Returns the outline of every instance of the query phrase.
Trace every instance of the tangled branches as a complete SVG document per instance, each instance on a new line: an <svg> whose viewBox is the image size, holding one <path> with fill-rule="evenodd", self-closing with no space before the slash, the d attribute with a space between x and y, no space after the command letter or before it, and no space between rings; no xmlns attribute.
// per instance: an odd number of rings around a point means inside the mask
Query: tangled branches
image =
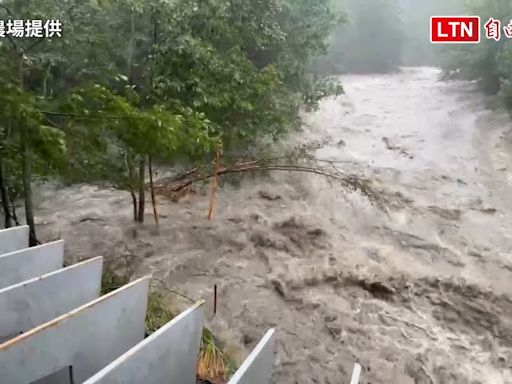
<svg viewBox="0 0 512 384"><path fill-rule="evenodd" d="M374 186L371 180L352 173L346 173L338 168L339 162L311 158L310 156L299 157L295 156L284 156L267 159L262 159L240 162L236 162L230 165L220 167L215 174L219 177L231 174L238 174L256 172L270 172L275 171L296 172L314 174L321 176L335 183L348 190L360 193L381 210L386 211L387 201L386 194ZM198 168L194 168L185 173L172 178L162 179L155 186L156 193L170 197L179 195L186 192L193 184L208 180L215 175L210 171L202 170Z"/></svg>

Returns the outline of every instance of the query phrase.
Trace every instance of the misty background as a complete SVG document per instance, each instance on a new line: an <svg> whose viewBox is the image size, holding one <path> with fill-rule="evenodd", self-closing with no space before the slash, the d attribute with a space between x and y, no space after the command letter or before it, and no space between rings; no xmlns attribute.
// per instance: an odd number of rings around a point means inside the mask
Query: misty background
<svg viewBox="0 0 512 384"><path fill-rule="evenodd" d="M442 65L443 46L430 44L430 17L434 15L451 15L459 14L465 10L460 0L434 0L428 1L406 0L341 0L337 5L342 15L342 21L335 29L330 37L327 55L317 60L317 68L320 72L335 73L384 73L394 71L400 66L438 66Z"/></svg>
<svg viewBox="0 0 512 384"><path fill-rule="evenodd" d="M479 44L459 44L437 45L430 43L430 17L446 15L476 15L481 17L481 34L485 33L483 25L491 17L501 21L501 28L510 24L512 17L512 2L505 0L433 0L427 1L405 0L344 0L336 3L340 17L339 22L328 39L328 47L324 55L315 59L314 67L317 74L341 74L348 73L371 74L396 72L401 66L430 66L443 68L443 79L458 79L474 81L480 90L486 94L495 96L496 106L504 107L509 113L512 109L512 39L506 37L502 29L500 41L489 40L483 36Z"/></svg>

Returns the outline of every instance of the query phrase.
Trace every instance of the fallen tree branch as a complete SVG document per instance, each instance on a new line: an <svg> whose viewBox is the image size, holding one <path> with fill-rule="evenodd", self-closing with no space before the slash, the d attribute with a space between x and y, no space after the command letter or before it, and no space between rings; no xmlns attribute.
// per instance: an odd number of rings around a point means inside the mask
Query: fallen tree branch
<svg viewBox="0 0 512 384"><path fill-rule="evenodd" d="M321 160L321 162L329 164L331 169L309 165L272 163L272 159L257 160L247 161L220 168L215 171L202 174L197 167L183 174L173 178L161 180L155 187L156 192L168 196L187 190L192 184L204 181L224 175L235 174L249 172L265 172L274 171L297 172L315 174L337 182L343 187L352 191L357 191L367 198L372 203L384 211L386 211L387 202L385 197L381 192L371 185L371 181L355 174L348 174L341 171L335 166L335 162L330 162L327 160Z"/></svg>
<svg viewBox="0 0 512 384"><path fill-rule="evenodd" d="M159 283L160 283L159 288L185 299L192 303L196 303L198 300L191 298L184 294L175 290L168 288L164 280L155 277L151 277L151 280L155 281Z"/></svg>

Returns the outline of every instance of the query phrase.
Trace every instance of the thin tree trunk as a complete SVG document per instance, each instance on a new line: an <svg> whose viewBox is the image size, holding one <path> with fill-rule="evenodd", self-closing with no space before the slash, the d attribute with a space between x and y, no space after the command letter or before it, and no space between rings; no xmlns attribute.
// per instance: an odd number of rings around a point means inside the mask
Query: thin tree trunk
<svg viewBox="0 0 512 384"><path fill-rule="evenodd" d="M12 208L12 217L14 221L16 226L20 226L21 225L18 219L16 211L16 207L11 194L10 196L9 194L10 204Z"/></svg>
<svg viewBox="0 0 512 384"><path fill-rule="evenodd" d="M218 175L220 164L220 153L221 151L219 146L217 149L215 163L214 161L213 177L211 186L211 190L210 205L208 215L208 220L212 220L215 203L216 192L218 185Z"/></svg>
<svg viewBox="0 0 512 384"><path fill-rule="evenodd" d="M137 198L134 190L132 189L130 189L130 193L132 198L133 210L133 218L134 222L137 222L138 220L138 211Z"/></svg>
<svg viewBox="0 0 512 384"><path fill-rule="evenodd" d="M151 198L153 211L155 222L159 226L159 222L157 208L156 196L154 188L153 175L152 161L152 157L150 155L148 161L148 162L150 181Z"/></svg>
<svg viewBox="0 0 512 384"><path fill-rule="evenodd" d="M128 182L127 182L130 194L132 199L133 209L133 221L136 222L138 221L138 210L137 199L134 186L135 184L134 171L132 162L128 159L128 155L125 151L125 163L128 173Z"/></svg>
<svg viewBox="0 0 512 384"><path fill-rule="evenodd" d="M32 247L40 244L36 236L33 206L32 195L32 187L31 183L32 179L32 162L33 152L30 140L30 135L26 126L20 126L23 155L22 153L22 181L24 194L25 212L26 223L29 227L29 246ZM24 62L24 52L19 53L19 84L21 89L24 89L24 70L23 66Z"/></svg>
<svg viewBox="0 0 512 384"><path fill-rule="evenodd" d="M135 23L135 15L132 11L131 16L131 24L130 37L128 43L128 47L127 68L127 72L128 82L131 86L133 83L133 73L132 69L133 57L134 45Z"/></svg>
<svg viewBox="0 0 512 384"><path fill-rule="evenodd" d="M145 161L145 157L142 157L139 164L139 176L138 185L139 189L138 214L138 222L142 223L144 222L145 206L145 167L146 163Z"/></svg>
<svg viewBox="0 0 512 384"><path fill-rule="evenodd" d="M26 136L23 141L23 161L22 174L24 195L25 207L25 212L26 222L29 227L29 246L34 246L39 244L36 235L33 206L32 195L32 188L31 184L32 174L32 149L29 142Z"/></svg>
<svg viewBox="0 0 512 384"><path fill-rule="evenodd" d="M127 74L128 82L130 86L133 84L133 72L132 68L133 58L134 43L135 25L135 15L132 11L130 18L130 35L128 40L127 59ZM134 175L132 163L125 159L128 170L129 183L130 193L132 199L133 209L133 218L134 222L139 221L139 208L137 203L137 199L136 192L134 185L136 185Z"/></svg>
<svg viewBox="0 0 512 384"><path fill-rule="evenodd" d="M129 174L129 185L130 193L132 198L133 210L133 218L134 222L138 221L138 212L137 197L135 192L134 183L134 178L132 165L127 163L128 170Z"/></svg>
<svg viewBox="0 0 512 384"><path fill-rule="evenodd" d="M4 222L5 228L9 228L12 226L11 213L9 204L8 189L7 191L6 181L4 178L4 171L3 162L0 158L0 197L2 201L2 206L4 213Z"/></svg>

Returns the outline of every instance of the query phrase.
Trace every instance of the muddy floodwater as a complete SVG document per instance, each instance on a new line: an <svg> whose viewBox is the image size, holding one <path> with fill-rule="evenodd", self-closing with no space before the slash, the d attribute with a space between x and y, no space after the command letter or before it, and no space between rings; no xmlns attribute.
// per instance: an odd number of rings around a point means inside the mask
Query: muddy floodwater
<svg viewBox="0 0 512 384"><path fill-rule="evenodd" d="M213 222L207 221L208 187L175 203L159 197L160 226L157 231L148 212L145 227L132 226L130 196L125 192L86 186L58 189L42 188L39 194L38 228L44 240L64 238L69 262L103 254L120 270L128 266L133 275L151 273L171 288L194 298L205 298L207 323L242 359L269 327L277 328L276 363L273 382L281 384L326 383L348 383L354 361L363 366L361 383L383 384L480 383L501 384L512 383L512 150L509 118L487 108L487 101L467 82L441 82L439 70L431 68L405 68L398 74L342 77L346 95L322 103L319 111L304 115L304 131L290 137L284 146L321 143L315 157L335 162L340 169L370 179L389 199L387 215L354 192L349 193L316 175L274 173L268 178L246 177L239 187L225 186L219 191ZM218 314L212 317L212 295L214 284L219 288ZM184 307L187 303L176 296L175 305Z"/></svg>

